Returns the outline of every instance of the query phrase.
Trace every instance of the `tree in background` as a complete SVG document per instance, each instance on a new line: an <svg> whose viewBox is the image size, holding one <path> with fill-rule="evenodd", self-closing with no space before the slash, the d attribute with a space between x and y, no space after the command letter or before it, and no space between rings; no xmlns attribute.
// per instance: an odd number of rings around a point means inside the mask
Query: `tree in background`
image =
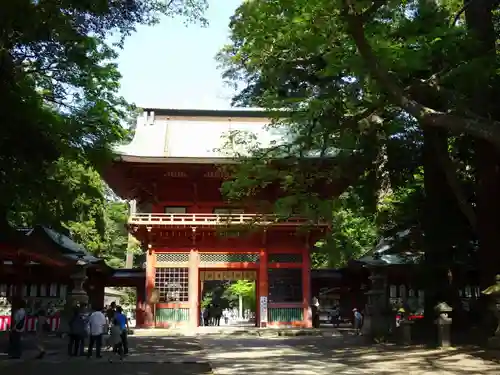
<svg viewBox="0 0 500 375"><path fill-rule="evenodd" d="M240 295L243 301L243 310L250 310L254 312L256 311L256 286L255 281L243 280L239 280L232 283L225 289L224 295L230 302L230 307L238 307Z"/></svg>
<svg viewBox="0 0 500 375"><path fill-rule="evenodd" d="M70 233L93 253L105 257L111 264L118 264L117 255L124 249L122 223L125 210L123 204L106 201L107 190L96 171L111 159L111 146L126 139L127 132L124 126L135 118L134 106L128 103L118 94L120 75L115 61L126 37L135 31L137 25L152 25L158 22L161 16L182 16L188 21L204 22L203 13L207 6L205 0L136 0L112 2L105 0L80 1L62 0L4 2L0 7L0 81L2 124L3 135L0 141L0 220L16 225L41 224Z"/></svg>
<svg viewBox="0 0 500 375"><path fill-rule="evenodd" d="M412 229L418 238L425 230L428 248L452 248L472 241L476 221L473 203L479 190L474 190L474 172L484 169L473 156L475 152L471 140L475 138L497 147L495 132L499 129L493 109L489 109L487 122L477 111L471 94L478 88L470 87L478 61L489 61L487 70L481 72L482 87L488 87L499 79L493 63L486 53L479 60L475 53L479 36L463 22L464 8L456 1L378 1L290 2L264 0L244 3L236 12L231 23L231 43L218 56L226 71L226 78L240 89L234 104L266 108L272 114L279 110L270 128L282 135L281 140L265 147L254 143L245 133L229 134L230 141L246 149L247 153L235 153L243 162L234 173L234 178L225 184L224 191L229 198L237 200L258 193L272 183L280 185L287 196L277 202L275 210L286 214L293 211L330 221L335 217L337 225L332 225L334 248L346 255L332 255L332 265L370 249L372 239L403 229ZM312 193L316 180L336 181L339 192L344 191L340 201L334 204L331 197L319 197ZM328 158L335 161L310 172L301 167L309 157ZM490 3L478 16L491 26L494 6ZM348 224L350 241L341 241L347 233L342 223L351 215L358 219ZM272 169L277 163L268 161L285 158L290 161ZM457 229L463 236L451 236ZM443 182L447 189L437 189Z"/></svg>
<svg viewBox="0 0 500 375"><path fill-rule="evenodd" d="M425 253L423 266L427 312L431 310L437 300L445 300L459 310L457 277L450 277L452 270L465 264L479 270L481 288L493 285L500 258L497 248L500 242L499 155L500 114L496 104L500 80L495 42L499 27L498 1L415 0L407 1L322 1L257 0L240 5L231 21L231 42L218 56L226 71L226 78L238 88L235 105L265 107L274 117L271 129L281 135L281 139L268 146L256 144L255 138L235 131L227 137L240 148L235 156L243 162L234 169L233 178L225 183L224 192L230 199L239 200L258 195L271 184L279 185L285 196L276 203L274 209L285 216L293 212L332 223L332 232L312 259L315 266L339 266L371 249L378 239L405 230L410 230L409 242L395 248ZM338 189L332 189L330 196L315 194L318 181L335 181ZM310 171L306 166L311 157L331 160ZM277 163L278 158L288 162Z"/></svg>

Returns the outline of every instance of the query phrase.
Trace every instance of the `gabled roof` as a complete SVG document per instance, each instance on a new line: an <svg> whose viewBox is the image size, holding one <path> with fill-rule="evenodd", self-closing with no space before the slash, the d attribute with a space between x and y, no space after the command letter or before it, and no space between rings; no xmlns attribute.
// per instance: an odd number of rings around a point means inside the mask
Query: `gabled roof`
<svg viewBox="0 0 500 375"><path fill-rule="evenodd" d="M411 230L408 229L397 233L395 236L382 238L378 244L364 256L356 260L355 263L360 263L367 266L380 266L403 265L417 264L424 253L418 253L405 251L401 251L401 242L407 239L411 235Z"/></svg>
<svg viewBox="0 0 500 375"><path fill-rule="evenodd" d="M60 257L69 264L76 264L76 262L80 260L92 265L105 265L104 260L103 260L92 255L81 245L72 240L70 237L44 226L38 225L32 228L18 228L18 232L24 234L25 242L25 247L36 247L38 239L44 241L47 247L45 250L48 256L54 255L55 256ZM43 251L43 249L37 249L37 251Z"/></svg>

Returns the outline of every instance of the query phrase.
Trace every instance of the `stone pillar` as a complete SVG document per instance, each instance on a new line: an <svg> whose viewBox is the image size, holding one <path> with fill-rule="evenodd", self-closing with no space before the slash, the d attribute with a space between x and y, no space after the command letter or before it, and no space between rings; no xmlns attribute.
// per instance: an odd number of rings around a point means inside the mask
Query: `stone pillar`
<svg viewBox="0 0 500 375"><path fill-rule="evenodd" d="M310 312L311 295L310 262L310 255L309 250L306 246L303 251L302 272L302 289L303 301L302 305L303 309L303 323L304 327L308 328L312 328L312 318Z"/></svg>
<svg viewBox="0 0 500 375"><path fill-rule="evenodd" d="M199 307L199 262L200 262L198 250L192 249L189 255L188 287L189 303L189 329L195 331L198 326L200 316Z"/></svg>
<svg viewBox="0 0 500 375"><path fill-rule="evenodd" d="M412 338L412 328L414 321L405 320L401 322L400 329L401 333L400 340L403 345L411 345L412 341L411 336Z"/></svg>
<svg viewBox="0 0 500 375"><path fill-rule="evenodd" d="M258 318L257 326L262 327L266 327L268 322L267 310L268 298L268 257L267 250L264 248L260 250L258 277L257 300L258 314L257 318Z"/></svg>
<svg viewBox="0 0 500 375"><path fill-rule="evenodd" d="M84 306L88 306L89 297L83 286L83 285L87 279L87 265L77 266L74 271L70 276L73 283L73 287L68 294L67 297L65 306L60 318L59 332L62 334L65 334L69 332L69 320L73 314L73 311L76 305Z"/></svg>
<svg viewBox="0 0 500 375"><path fill-rule="evenodd" d="M387 304L388 303L386 293L385 276L383 275L378 267L371 267L371 275L369 278L371 281L371 289L366 293L368 301L365 309L363 329L362 330L363 334L368 336L376 340L383 338L388 332L388 321L386 316Z"/></svg>

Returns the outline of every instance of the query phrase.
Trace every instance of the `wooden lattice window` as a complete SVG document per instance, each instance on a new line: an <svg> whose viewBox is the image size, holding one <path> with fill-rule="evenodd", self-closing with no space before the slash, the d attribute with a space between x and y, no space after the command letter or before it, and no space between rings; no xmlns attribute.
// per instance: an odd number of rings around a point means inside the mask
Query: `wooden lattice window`
<svg viewBox="0 0 500 375"><path fill-rule="evenodd" d="M188 268L156 268L155 277L155 286L159 293L159 302L188 302L189 298L189 285Z"/></svg>
<svg viewBox="0 0 500 375"><path fill-rule="evenodd" d="M189 254L185 253L157 253L156 256L156 260L157 262L176 263L184 263L189 261Z"/></svg>
<svg viewBox="0 0 500 375"><path fill-rule="evenodd" d="M228 254L220 253L201 253L200 256L200 261L201 265L221 263L231 263L235 262L240 263L244 262L255 263L259 262L259 254L247 253L232 253Z"/></svg>
<svg viewBox="0 0 500 375"><path fill-rule="evenodd" d="M302 261L302 254L298 253L278 253L274 254L269 254L268 257L268 263L301 263Z"/></svg>
<svg viewBox="0 0 500 375"><path fill-rule="evenodd" d="M268 277L269 293L268 300L272 303L285 303L302 302L302 269L268 269Z"/></svg>

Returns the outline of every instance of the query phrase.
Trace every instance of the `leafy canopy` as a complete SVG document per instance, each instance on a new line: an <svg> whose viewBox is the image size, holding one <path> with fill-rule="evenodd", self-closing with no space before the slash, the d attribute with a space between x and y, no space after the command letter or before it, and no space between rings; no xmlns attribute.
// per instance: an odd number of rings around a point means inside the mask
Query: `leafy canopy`
<svg viewBox="0 0 500 375"><path fill-rule="evenodd" d="M135 118L134 106L126 102L119 94L119 81L121 77L115 61L124 40L139 25L154 25L164 16L182 16L188 21L207 22L202 16L208 4L203 0L133 0L119 1L97 0L4 1L0 7L0 81L2 124L2 137L0 141L0 219L9 221L15 225L44 224L58 230L68 231L92 252L113 259L124 249L123 217L127 208L121 203L109 203L106 199L107 190L97 172L109 159L111 145L121 142L128 136L124 126Z"/></svg>
<svg viewBox="0 0 500 375"><path fill-rule="evenodd" d="M421 207L423 196L422 156L423 144L422 129L444 129L455 135L457 141L451 150L458 157L462 132L499 146L499 128L497 122L478 116L471 93L476 85L487 85L499 80L490 61L476 58L477 42L460 21L460 3L456 1L322 1L253 0L240 6L231 20L231 42L218 56L227 80L240 90L234 101L237 105L262 107L280 115L274 118L271 127L285 135L269 147L250 147L251 158L239 156L244 161L223 188L229 198L240 199L255 195L271 184L279 185L285 196L276 203L275 209L282 210L283 202L293 206L289 211L332 220L332 247L341 253L331 254L327 260L318 255L317 262L335 264L368 250L378 235L421 226ZM307 174L298 167L301 161L312 156L337 160L333 164ZM318 197L314 188L317 180L335 181L340 187L328 197ZM248 148L250 138L234 133L229 136L232 142ZM269 160L285 158L291 161L284 170L276 171ZM463 200L460 190L462 171L449 169L459 185L454 190L458 200ZM334 203L338 193L345 190L344 195ZM479 63L488 63L479 74Z"/></svg>

